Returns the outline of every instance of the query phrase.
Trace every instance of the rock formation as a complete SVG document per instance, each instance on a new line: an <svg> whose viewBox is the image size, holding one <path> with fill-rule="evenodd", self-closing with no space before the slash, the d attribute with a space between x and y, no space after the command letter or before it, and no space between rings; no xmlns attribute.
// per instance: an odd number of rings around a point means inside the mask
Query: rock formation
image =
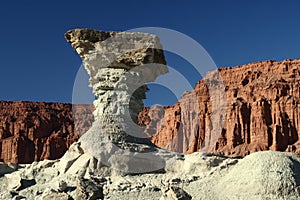
<svg viewBox="0 0 300 200"><path fill-rule="evenodd" d="M107 97L100 101L95 101L96 109L94 113L96 119L92 126L77 142L73 144L60 160L46 160L18 166L0 163L0 178L0 199L82 199L90 200L95 199L158 199L162 200L197 199L204 199L208 200L217 199L300 199L299 187L300 159L298 155L284 152L268 151L254 153L242 159L230 158L217 153L197 152L185 155L160 149L151 144L144 138L140 139L130 133L134 126L127 129L123 127L124 123L123 119L135 121L138 108L132 106L128 100L121 98L120 105L121 111L117 110L112 113L113 103L108 98L115 99L110 94L118 95L122 91L128 92L127 94L136 94L130 100L134 102L140 102L140 93L144 92L143 80L137 85L142 88L137 92L128 90L129 86L136 85L120 82L124 90L118 90L118 79L123 77L114 78L117 82L113 84L116 93L110 93L114 89L102 91L103 87L93 83L97 65L85 62L86 68L91 76L91 83L96 93L100 90L98 97ZM78 52L85 52L82 56L94 50L98 45L102 46L102 35L105 39L106 33L84 29L71 31L66 36L69 41L77 41L73 47L79 47ZM102 54L96 53L95 57L85 56L84 61L92 61ZM143 76L142 71L134 71L133 75ZM140 35L146 39L153 38L153 35ZM105 124L104 116L108 116L109 124ZM159 165L159 157L166 162ZM152 156L145 156L149 150ZM129 34L114 33L123 36ZM107 111L101 105L107 105ZM147 119L148 124L154 121ZM131 56L136 59L135 53ZM127 55L127 60L132 60ZM158 70L157 76L162 71ZM149 69L150 65L143 69ZM155 169L158 165L160 170ZM199 141L206 137L204 135ZM127 109L129 110L124 117Z"/></svg>
<svg viewBox="0 0 300 200"><path fill-rule="evenodd" d="M90 84L94 93L98 98L94 103L95 107L94 116L97 121L97 128L106 134L101 134L106 140L111 141L122 149L136 149L135 143L142 143L150 148L157 146L176 152L187 153L203 150L207 140L213 141L206 150L219 152L231 156L244 156L252 152L263 150L271 150L288 151L300 153L299 136L299 95L300 60L286 60L282 62L268 61L249 64L232 68L219 68L218 73L224 87L225 101L219 101L217 107L213 109L213 91L224 90L209 78L217 75L214 73L209 73L197 83L195 89L190 92L186 92L178 102L172 106L165 107L143 108L143 99L147 90L146 82L153 81L159 75L167 72L162 48L157 37L149 34L139 33L124 33L95 31L87 29L78 29L67 32L65 37L83 60L84 65L90 76ZM0 121L0 157L4 162L21 163L28 163L45 159L55 159L61 157L71 144L91 127L93 106L76 106L77 111L73 117L70 104L56 104L21 102L12 103L2 101L0 105L1 110ZM136 121L140 125L145 126L147 130L140 129L135 125ZM98 137L89 135L82 138L92 143L89 138ZM213 120L213 116L216 112L223 113ZM226 106L219 106L222 102ZM146 136L152 140L151 144ZM73 128L78 127L79 132ZM79 124L74 125L74 121Z"/></svg>
<svg viewBox="0 0 300 200"><path fill-rule="evenodd" d="M74 105L72 110L72 104L54 103L20 102L14 102L0 101L0 157L4 162L19 163L31 163L34 161L39 161L45 159L58 159L63 155L72 143L78 140L78 135L80 135L87 131L91 125L93 114L92 116L93 105ZM74 123L74 118L76 118L76 127Z"/></svg>
<svg viewBox="0 0 300 200"><path fill-rule="evenodd" d="M299 118L298 114L299 104L299 80L300 60L287 60L282 62L268 61L230 68L223 68L219 69L226 91L226 117L221 131L212 151L222 152L226 155L237 156L244 156L252 152L262 150L272 150L287 151L299 153ZM72 116L72 108L71 104L53 103L13 102L0 101L0 157L4 162L21 163L28 163L45 159L56 159L61 157L72 143L78 139L78 135L85 133L90 127L93 120L93 114L94 106L82 106L78 105L74 106L76 115ZM201 146L209 130L209 123L211 107L209 92L203 79L197 83L194 91L184 94L181 100L173 106L163 107L146 108L141 111L138 122L141 125L146 125L146 134L156 146L175 151L189 153L201 150ZM196 95L197 101L192 101L191 95ZM141 103L133 116L131 112L133 118L141 107ZM77 123L75 127L74 121Z"/></svg>
<svg viewBox="0 0 300 200"><path fill-rule="evenodd" d="M285 199L300 199L299 182L300 157L295 154L283 152L269 151L257 152L240 159L229 158L215 154L197 152L170 159L166 164L163 171L159 173L151 173L136 175L131 175L121 176L117 174L107 174L104 167L100 168L93 166L92 161L92 156L88 159L87 155L82 152L67 152L79 157L64 174L60 170L61 165L69 157L65 156L60 160L46 160L34 163L30 165L24 165L18 169L10 168L16 172L0 177L0 199L35 199L39 200L52 199L108 199L112 200L127 199L131 200L138 199L148 200L153 199L167 200L192 199L206 200L225 199L272 199L276 200ZM2 169L4 164L0 163L0 170ZM89 171L83 175L82 170ZM74 150L74 145L69 149Z"/></svg>
<svg viewBox="0 0 300 200"><path fill-rule="evenodd" d="M226 102L226 114L222 128L218 135L218 139L211 150L232 156L244 156L252 152L263 150L269 150L288 151L300 153L299 139L300 137L300 118L299 114L300 106L300 60L286 60L281 62L268 61L253 63L241 66L226 68L220 68L219 73L225 86ZM205 137L213 127L210 120L211 116L211 110L210 93L206 85L205 80L201 80L196 85L194 90L183 95L179 102L172 106L161 108L163 107L146 108L140 113L139 120L139 124L146 126L146 134L150 136L153 143L160 147L179 152L189 153L201 150L201 147ZM191 95L197 95L197 101L191 101Z"/></svg>
<svg viewBox="0 0 300 200"><path fill-rule="evenodd" d="M126 173L138 173L159 170L163 168L165 161L158 155L162 150L158 149L144 134L136 124L138 115L143 108L143 99L148 89L145 83L153 81L160 75L166 73L167 69L162 48L158 38L154 35L146 33L112 32L106 32L87 29L77 29L66 32L65 37L82 59L84 66L90 77L89 81L94 94L97 98L94 103L96 109L94 112L95 121L92 126L80 139L80 147L93 156L103 164L110 166Z"/></svg>

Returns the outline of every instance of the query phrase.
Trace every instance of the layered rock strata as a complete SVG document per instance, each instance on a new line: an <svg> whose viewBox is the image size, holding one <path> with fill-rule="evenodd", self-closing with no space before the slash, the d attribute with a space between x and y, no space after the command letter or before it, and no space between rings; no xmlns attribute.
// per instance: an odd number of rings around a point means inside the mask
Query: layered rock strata
<svg viewBox="0 0 300 200"><path fill-rule="evenodd" d="M70 31L65 35L68 40L83 59L87 69L91 76L91 85L95 94L99 97L95 102L97 109L94 114L102 126L98 127L101 131L106 132L105 137L123 149L132 149L137 148L134 143L144 143L148 147L154 147L145 137L149 137L154 145L174 151L186 153L203 150L203 145L212 133L215 126L220 128L215 133L216 138L210 150L233 156L244 156L254 151L269 150L289 151L299 153L299 118L298 114L299 104L299 74L300 60L286 60L282 62L268 61L248 64L231 68L219 68L219 75L223 81L226 105L223 118L212 124L212 110L212 98L207 79L200 80L193 91L185 93L178 103L172 106L164 107L145 108L139 115L138 124L146 126L145 136L135 125L138 113L143 107L141 99L145 97L146 87L144 81L154 80L156 76L166 72L166 68L152 66L152 70L136 67L141 64L145 65L150 62L166 64L158 40L154 35L146 36L153 39L158 48L142 48L145 43L151 47L151 41L140 36L140 41L131 46L122 40L132 37L132 33L120 34L113 32L104 32L85 29ZM61 157L68 148L78 137L89 129L93 121L92 113L94 106L75 106L78 114L74 115L70 104L51 103L11 102L2 101L0 105L1 109L0 122L0 159L6 162L21 163L28 163L45 159L53 159ZM117 34L119 38L103 42ZM130 51L134 49L141 48L136 51ZM126 146L131 142L131 147Z"/></svg>
<svg viewBox="0 0 300 200"><path fill-rule="evenodd" d="M102 126L101 116L105 115L100 110L96 110L96 119L91 128L81 137L80 141L74 143L60 160L46 160L28 165L17 166L0 163L0 173L5 175L0 177L0 199L7 199L111 199L158 199L162 200L177 199L271 199L300 199L299 182L300 157L294 154L273 151L257 152L242 159L229 158L216 153L209 153L197 152L185 155L171 153L155 147L144 140L140 143L125 132L111 131ZM155 170L151 173L144 169L139 169L159 161L152 151L152 157L143 157L140 151L151 148L155 150L160 157L164 157L165 162L160 171ZM118 154L122 149L114 139L121 139L124 149L136 153L130 157L131 163L125 158L130 154L129 151ZM138 175L129 173L120 174L120 169L133 170L129 164L133 164ZM134 118L136 113L127 111L130 118ZM107 166L104 159L111 161L113 165ZM123 114L112 119L123 119ZM134 146L139 149L129 149ZM110 158L104 155L110 153ZM118 124L116 120L111 123ZM121 164L120 168L115 165ZM81 33L86 33L86 29ZM88 148L89 144L93 148ZM96 123L98 119L100 123Z"/></svg>
<svg viewBox="0 0 300 200"><path fill-rule="evenodd" d="M226 91L226 120L216 142L211 150L234 156L245 156L251 152L268 149L294 152L299 153L299 118L298 114L299 104L299 60L287 60L282 62L268 61L230 68L221 68L220 72ZM28 163L45 159L55 159L61 157L73 141L77 141L78 135L82 135L90 128L93 121L94 105L75 105L72 111L72 105L59 103L11 102L1 101L0 127L0 157L4 162L21 163ZM202 79L191 93L185 93L178 103L169 107L163 107L145 108L140 114L138 123L146 126L146 134L155 145L175 151L188 153L201 150L201 146L209 132L211 107L209 91L204 81ZM197 100L193 98L196 94Z"/></svg>
<svg viewBox="0 0 300 200"><path fill-rule="evenodd" d="M232 156L244 156L252 152L263 150L269 150L288 151L300 153L299 136L300 138L300 122L299 117L300 101L300 60L286 60L281 62L271 61L258 62L236 67L224 68L219 68L219 74L223 81L226 98L225 114L223 118L224 122L217 136L218 137L210 151L215 151ZM202 145L206 137L214 127L211 123L211 95L205 80L200 80L196 85L194 90L183 95L179 102L169 107L160 107L146 108L140 113L139 120L139 124L146 126L146 133L150 136L153 143L161 147L174 151L189 153L197 151L201 151ZM191 95L196 95L197 101L191 101Z"/></svg>
<svg viewBox="0 0 300 200"><path fill-rule="evenodd" d="M87 29L75 29L66 33L65 37L82 59L84 66L90 77L89 82L94 94L97 98L94 103L96 109L94 112L95 121L91 129L80 138L80 143L85 150L107 165L111 165L125 171L138 172L150 166L157 169L163 167L163 160L151 153L159 151L144 134L136 124L138 115L143 108L143 100L148 89L144 83L154 81L156 77L167 72L164 56L161 45L158 38L153 35L145 33L113 32L106 32Z"/></svg>
<svg viewBox="0 0 300 200"><path fill-rule="evenodd" d="M79 136L88 130L93 120L93 114L92 116L93 106L91 105L75 105L59 103L17 102L0 101L0 157L4 162L17 163L29 163L46 159L56 159L62 157L72 143L78 140Z"/></svg>

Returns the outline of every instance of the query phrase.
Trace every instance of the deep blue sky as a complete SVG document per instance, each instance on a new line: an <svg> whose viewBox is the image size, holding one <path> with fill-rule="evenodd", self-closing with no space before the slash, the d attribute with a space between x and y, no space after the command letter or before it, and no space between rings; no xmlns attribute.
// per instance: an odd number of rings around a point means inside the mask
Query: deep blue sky
<svg viewBox="0 0 300 200"><path fill-rule="evenodd" d="M75 77L81 63L80 59L65 40L63 36L67 30L75 28L88 28L119 31L148 26L169 28L179 31L195 39L205 48L219 67L240 65L255 61L292 59L300 57L300 1L273 1L269 0L261 1L257 0L241 1L226 0L188 1L177 0L167 1L158 0L144 1L136 0L116 1L34 1L30 0L22 1L0 1L0 53L1 57L0 100L22 100L56 102L72 102L72 90ZM152 99L151 103L169 104L173 102L171 95L162 91L152 94L155 100L156 95L165 100L156 102ZM184 66L186 63L178 58L169 57L168 64Z"/></svg>

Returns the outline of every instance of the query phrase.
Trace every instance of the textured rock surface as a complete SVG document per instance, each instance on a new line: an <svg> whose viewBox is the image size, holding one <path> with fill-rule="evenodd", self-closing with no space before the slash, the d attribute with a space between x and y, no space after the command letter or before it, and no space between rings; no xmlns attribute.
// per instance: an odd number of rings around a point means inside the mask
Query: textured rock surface
<svg viewBox="0 0 300 200"><path fill-rule="evenodd" d="M272 199L276 200L285 199L300 199L300 193L299 189L300 183L300 158L295 154L283 152L269 151L264 151L251 154L242 159L235 159L211 153L203 153L197 152L190 154L174 157L168 160L163 171L159 173L151 173L136 175L122 175L115 173L113 169L102 166L100 162L96 161L92 164L92 160L88 160L90 164L84 167L78 165L74 163L72 166L85 171L87 173L60 173L59 164L67 157L54 161L42 161L28 165L21 165L17 171L6 176L16 178L12 179L8 179L4 176L0 177L0 199L13 199L13 197L24 197L28 199L77 199L84 196L84 199L92 199L97 196L100 199L108 199L112 200L127 199L131 200L138 199L146 200L155 199L197 199L201 200L230 199ZM66 184L64 192L56 188L57 183L62 181ZM22 188L19 180L31 180L30 184L23 184ZM74 143L71 148L80 148L80 143ZM17 190L6 187L14 185L20 188ZM86 153L78 152L78 159Z"/></svg>
<svg viewBox="0 0 300 200"><path fill-rule="evenodd" d="M110 32L97 31L88 29L77 29L66 32L65 37L82 59L84 66L90 77L89 82L94 94L97 98L94 103L96 109L94 115L97 122L101 124L102 128L111 141L120 143L123 140L130 140L127 134L124 130L120 130L132 120L127 118L129 113L131 118L136 121L139 113L143 108L143 104L142 99L145 99L145 94L148 90L145 84L148 81L154 81L156 77L167 72L167 68L163 65L156 66L155 64L165 64L164 54L158 38L153 35L144 33ZM147 67L140 67L143 65Z"/></svg>
<svg viewBox="0 0 300 200"><path fill-rule="evenodd" d="M54 103L16 102L0 101L0 157L4 162L19 163L28 163L45 159L56 159L62 157L62 156L73 142L77 141L79 135L85 132L91 125L93 117L92 113L93 107L92 105L75 105L72 110L72 104ZM73 123L75 118L76 125Z"/></svg>
<svg viewBox="0 0 300 200"><path fill-rule="evenodd" d="M300 199L300 194L299 188L300 184L300 156L291 153L271 151L257 152L240 159L226 157L218 153L209 153L197 152L185 155L177 153L172 153L149 144L143 140L139 143L124 133L103 127L101 116L111 114L111 109L106 113L101 110L101 102L96 104L97 108L95 114L96 120L88 131L83 135L79 141L72 144L66 154L59 160L46 160L16 167L14 172L0 176L0 199L17 199L25 197L27 199L93 199L97 198L104 199L184 199L203 199L207 200L224 199ZM142 150L156 149L157 156L164 158L165 162L160 171L135 171L138 173L120 173L120 168L113 165L121 165L126 171L134 165L136 170L158 160L153 157L139 157ZM125 147L135 147L128 153L121 152L120 157L116 157L123 149L119 147L113 148L116 139L121 139ZM185 102L185 106L194 106L195 102L190 104ZM128 157L131 152L139 156ZM85 48L80 48L79 52L86 52ZM118 121L110 121L114 127ZM96 148L96 154L92 150L89 146ZM109 102L103 101L111 108ZM89 47L89 40L85 44ZM190 115L183 115L183 119ZM86 34L80 34L83 38ZM137 111L133 109L133 115ZM177 114L183 111L177 110ZM148 119L148 123L154 122ZM212 123L213 126L219 123ZM96 123L99 119L101 123ZM111 161L111 165L106 164Z"/></svg>
<svg viewBox="0 0 300 200"><path fill-rule="evenodd" d="M300 61L296 60L275 62L270 61L255 63L233 68L225 68L220 70L226 90L227 103L226 112L226 118L223 131L219 136L218 142L213 150L222 152L226 155L243 156L255 151L273 149L271 150L289 151L299 153L299 118L298 114L299 104L299 77ZM0 101L0 159L6 162L25 163L46 159L55 159L61 157L70 145L74 141L91 126L93 115L94 106L77 106L75 118L78 127L74 132L72 109L70 104L52 103L12 102ZM139 123L147 125L146 133L151 139L153 143L161 147L176 151L190 153L199 150L206 134L209 130L209 123L211 106L209 100L208 90L203 81L199 81L194 90L197 96L198 102L191 101L191 93L186 93L179 103L169 107L144 108L139 117ZM53 151L54 146L62 146ZM160 120L165 114L165 121ZM250 77L247 85L246 77ZM198 111L196 114L188 110ZM182 135L181 139L178 135Z"/></svg>
<svg viewBox="0 0 300 200"><path fill-rule="evenodd" d="M159 39L154 35L146 33L114 32L106 32L87 29L76 29L66 32L65 37L82 59L83 64L90 77L89 81L93 92L97 98L94 103L96 109L94 112L95 121L92 126L80 139L81 145L85 152L88 152L102 163L129 173L138 173L162 169L165 162L157 155L159 151L144 134L136 124L138 115L143 108L143 100L148 89L145 83L153 81L160 75L168 71Z"/></svg>
<svg viewBox="0 0 300 200"><path fill-rule="evenodd" d="M226 114L223 126L221 130L217 135L218 139L215 143L212 151L222 152L226 155L237 156L244 156L252 152L271 149L271 150L288 151L300 153L299 139L300 133L300 117L299 113L300 105L300 60L286 60L281 62L269 61L248 64L232 68L224 68L218 69L222 78L226 93ZM195 89L191 92L184 94L178 103L172 106L163 108L159 107L155 107L151 109L147 108L140 113L139 120L139 124L147 126L146 134L150 136L153 143L160 147L179 152L189 153L201 150L201 146L213 127L211 124L211 108L210 95L204 80L200 80L196 85ZM193 100L190 95L197 95L197 101Z"/></svg>

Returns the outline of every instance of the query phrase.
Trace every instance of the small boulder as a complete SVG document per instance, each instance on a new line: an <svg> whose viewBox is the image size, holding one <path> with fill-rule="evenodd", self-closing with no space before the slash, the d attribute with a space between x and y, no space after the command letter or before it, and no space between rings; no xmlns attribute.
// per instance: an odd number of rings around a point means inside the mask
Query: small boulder
<svg viewBox="0 0 300 200"><path fill-rule="evenodd" d="M57 180L59 181L55 181L53 184L53 188L55 191L62 192L66 190L68 186L67 187L67 183L63 180Z"/></svg>
<svg viewBox="0 0 300 200"><path fill-rule="evenodd" d="M69 195L65 193L52 192L42 195L42 198L40 199L45 200L56 200L54 199L63 200L72 200L73 198Z"/></svg>
<svg viewBox="0 0 300 200"><path fill-rule="evenodd" d="M104 198L103 193L103 186L100 184L98 184L92 180L89 179L79 178L77 183L76 194L78 200L91 200L102 199Z"/></svg>
<svg viewBox="0 0 300 200"><path fill-rule="evenodd" d="M7 189L10 191L16 191L21 188L22 184L21 183L21 179L22 181L20 174L18 173L15 173L11 174L6 174L5 177L7 178L8 186L7 184Z"/></svg>
<svg viewBox="0 0 300 200"><path fill-rule="evenodd" d="M192 199L191 195L190 195L185 191L181 188L173 186L169 186L171 187L164 187L162 190L163 195L162 196L160 199L161 200L190 200Z"/></svg>

